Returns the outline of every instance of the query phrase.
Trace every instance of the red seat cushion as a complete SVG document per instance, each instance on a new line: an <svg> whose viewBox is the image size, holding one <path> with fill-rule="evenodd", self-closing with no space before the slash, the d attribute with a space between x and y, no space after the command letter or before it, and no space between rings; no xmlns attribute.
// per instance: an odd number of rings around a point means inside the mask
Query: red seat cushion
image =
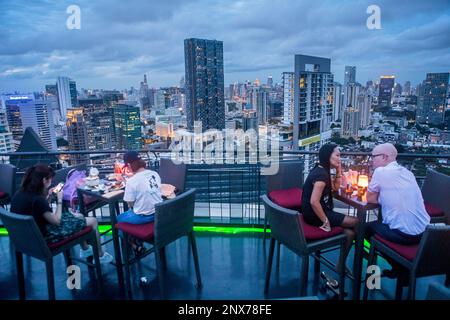
<svg viewBox="0 0 450 320"><path fill-rule="evenodd" d="M64 239L58 242L53 243L49 243L48 246L51 250L53 249L57 249L57 248L66 244L88 233L92 231L92 228L90 227L85 227L84 229L76 233L71 236Z"/></svg>
<svg viewBox="0 0 450 320"><path fill-rule="evenodd" d="M430 217L435 217L444 216L445 214L445 212L441 209L434 206L430 204L425 202L425 208Z"/></svg>
<svg viewBox="0 0 450 320"><path fill-rule="evenodd" d="M121 222L116 224L115 227L120 230L134 237L145 241L149 241L153 239L154 235L154 223L140 224L138 224L140 225Z"/></svg>
<svg viewBox="0 0 450 320"><path fill-rule="evenodd" d="M307 240L316 240L328 238L335 236L343 232L343 228L339 227L333 227L331 231L327 232L323 230L318 227L307 224L304 220L303 216L299 214L300 225L301 223L304 233L306 241Z"/></svg>
<svg viewBox="0 0 450 320"><path fill-rule="evenodd" d="M298 210L300 209L302 200L302 189L298 188L290 188L292 189L276 190L269 192L269 198L275 203L280 206L284 208Z"/></svg>
<svg viewBox="0 0 450 320"><path fill-rule="evenodd" d="M419 248L419 244L411 245L403 245L389 241L376 234L375 238L387 246L391 249L399 254L403 257L410 261L413 261L417 254L418 248Z"/></svg>
<svg viewBox="0 0 450 320"><path fill-rule="evenodd" d="M6 198L7 197L7 193L6 193L2 191L0 191L0 200L2 198Z"/></svg>

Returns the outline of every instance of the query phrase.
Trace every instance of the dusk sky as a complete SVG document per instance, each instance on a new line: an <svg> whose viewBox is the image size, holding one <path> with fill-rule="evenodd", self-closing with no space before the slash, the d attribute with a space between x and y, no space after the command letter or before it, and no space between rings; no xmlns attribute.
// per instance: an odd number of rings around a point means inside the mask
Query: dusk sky
<svg viewBox="0 0 450 320"><path fill-rule="evenodd" d="M220 40L224 42L224 61L225 83L259 79L265 83L269 74L279 83L282 71L294 71L294 54L305 54L331 58L332 68L336 81L343 82L344 65L356 65L357 71L356 80L364 84L368 79L377 80L380 75L393 74L401 84L408 80L414 85L422 81L427 72L450 72L450 0L376 1L301 1L265 0L231 1L205 0L183 1L179 0L159 1L129 0L125 1L95 0L48 1L42 0L24 1L0 0L0 92L19 92L42 91L46 84L55 83L58 76L67 76L76 80L78 88L120 89L138 87L146 72L150 87L178 85L184 73L184 57L183 40L191 37ZM71 3L81 7L81 30L70 30L65 26L68 15L65 10ZM381 7L381 30L369 30L365 24L369 14L365 11L371 3Z"/></svg>

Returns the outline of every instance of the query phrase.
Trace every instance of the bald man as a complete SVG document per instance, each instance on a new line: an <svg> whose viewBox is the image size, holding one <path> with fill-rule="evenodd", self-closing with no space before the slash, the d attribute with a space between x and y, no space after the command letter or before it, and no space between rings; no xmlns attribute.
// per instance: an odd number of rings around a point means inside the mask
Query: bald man
<svg viewBox="0 0 450 320"><path fill-rule="evenodd" d="M421 191L412 172L397 163L397 150L391 143L385 143L377 146L374 148L370 157L374 172L368 187L367 200L372 203L380 203L382 210L382 223L375 222L369 223L367 237L373 236L375 233L389 241L405 245L411 245L419 242L426 227L430 222L430 218L425 209Z"/></svg>

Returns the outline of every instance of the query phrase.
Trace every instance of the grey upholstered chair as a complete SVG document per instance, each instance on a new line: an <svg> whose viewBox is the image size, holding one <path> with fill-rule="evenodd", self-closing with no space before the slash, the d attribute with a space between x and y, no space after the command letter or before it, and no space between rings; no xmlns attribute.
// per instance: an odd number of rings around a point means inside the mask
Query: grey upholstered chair
<svg viewBox="0 0 450 320"><path fill-rule="evenodd" d="M300 277L301 290L300 295L305 296L307 292L307 288L309 261L309 255L313 255L315 262L314 271L318 273L320 270L320 263L325 261L320 256L321 251L327 249L340 245L340 250L344 250L345 246L346 238L342 228L338 227L333 228L331 232L325 232L319 228L310 226L304 223L302 216L298 211L283 208L273 202L265 195L261 197L264 204L271 231L271 240L268 259L265 282L264 293L267 294L269 288L274 248L277 241L302 258L301 274ZM345 276L345 268L343 268L339 274L339 284L340 282L339 295L340 300L344 298ZM340 266L344 266L345 262L341 256Z"/></svg>
<svg viewBox="0 0 450 320"><path fill-rule="evenodd" d="M85 241L92 244L97 278L97 283L100 290L102 287L102 277L95 231L91 227L87 227L81 231L57 243L47 244L33 217L25 215L20 215L9 212L0 207L0 216L4 225L7 230L15 251L17 273L19 289L19 297L21 300L25 299L25 285L23 263L23 254L36 258L46 263L46 267L48 290L49 300L55 300L55 295L53 257L63 252L68 266L72 264L72 259L70 255L70 249L76 245L80 244Z"/></svg>
<svg viewBox="0 0 450 320"><path fill-rule="evenodd" d="M12 165L8 164L0 164L0 206L4 207L10 203L13 196L16 190L16 167Z"/></svg>
<svg viewBox="0 0 450 320"><path fill-rule="evenodd" d="M187 169L186 164L174 164L172 160L168 158L161 158L159 166L159 174L161 178L161 182L164 184L170 184L176 187L176 193L179 194L184 192L186 179L186 175Z"/></svg>
<svg viewBox="0 0 450 320"><path fill-rule="evenodd" d="M377 235L371 238L371 247L369 256L368 265L374 264L376 255L378 253L386 256L393 260L409 271L406 279L397 278L396 299L400 300L402 296L402 286L409 285L408 299L415 300L416 279L419 277L444 274L446 277L446 285L450 285L450 226L437 226L429 225L426 230L419 244L406 246L391 242ZM368 289L366 285L364 292L364 300L366 300L368 295Z"/></svg>
<svg viewBox="0 0 450 320"><path fill-rule="evenodd" d="M129 258L129 236L154 245L150 251L155 253L155 257L159 283L161 298L165 297L164 296L163 269L167 267L165 256L165 247L169 244L184 236L188 236L192 251L197 281L197 287L201 288L202 284L199 266L197 249L193 227L195 200L195 189L191 189L171 199L161 202L155 206L155 219L152 223L137 225L126 223L117 223L116 228L122 231L122 251L125 270L125 282L127 295L131 298L131 288L130 265L133 261Z"/></svg>
<svg viewBox="0 0 450 320"><path fill-rule="evenodd" d="M431 223L443 223L450 224L450 176L438 172L433 170L428 170L422 188L422 194L424 199L425 207L431 218Z"/></svg>

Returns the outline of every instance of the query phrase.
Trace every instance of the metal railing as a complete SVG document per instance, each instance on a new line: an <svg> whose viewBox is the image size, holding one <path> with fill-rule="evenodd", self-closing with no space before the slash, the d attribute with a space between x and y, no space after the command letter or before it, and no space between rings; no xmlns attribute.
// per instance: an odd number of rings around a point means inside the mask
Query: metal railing
<svg viewBox="0 0 450 320"><path fill-rule="evenodd" d="M265 176L261 174L262 164L236 164L210 165L202 163L198 164L187 164L186 188L197 188L196 207L196 220L199 221L244 224L261 224L264 219L264 211L260 201L260 196L266 192ZM110 150L108 151L62 151L7 153L0 153L0 163L10 160L19 167L16 179L19 183L24 171L20 164L34 164L40 162L46 162L51 164L51 159L66 158L72 156L77 156L76 161L78 165L83 158L82 163L90 167L97 167L101 173L105 174L113 172L115 162L122 157L126 150ZM432 168L450 175L450 154L398 154L398 162L414 172L420 186L426 174L426 170ZM317 159L318 151L280 151L278 161L301 160L304 165L304 179ZM342 161L346 167L360 169L368 166L367 159L369 153L361 152L341 152ZM170 157L171 150L164 149L156 150L140 150L143 159L147 160L150 168L158 171L160 157ZM58 165L53 164L56 169L60 169ZM87 157L80 158L79 155ZM101 157L91 157L97 155Z"/></svg>

